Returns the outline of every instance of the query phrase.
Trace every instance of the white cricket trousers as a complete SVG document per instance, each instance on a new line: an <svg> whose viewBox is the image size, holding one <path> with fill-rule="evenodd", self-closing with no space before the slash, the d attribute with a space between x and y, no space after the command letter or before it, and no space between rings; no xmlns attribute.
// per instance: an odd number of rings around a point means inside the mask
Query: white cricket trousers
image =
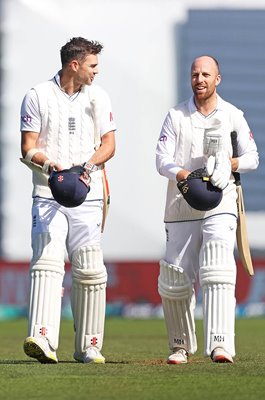
<svg viewBox="0 0 265 400"><path fill-rule="evenodd" d="M202 255L202 249L206 244L208 242L218 242L227 243L227 246L231 248L231 252L234 248L236 236L237 218L231 214L223 214L219 215L215 215L203 220L189 221L165 224L166 236L166 245L165 260L170 264L176 265L182 268L187 274L192 282L197 281L198 273L200 268Z"/></svg>
<svg viewBox="0 0 265 400"><path fill-rule="evenodd" d="M50 200L41 198L35 198L33 202L32 211L32 245L36 235L49 233L52 241L54 236L58 242L58 239L62 246L65 246L70 260L74 251L81 247L91 245L100 244L102 234L101 233L103 202L102 200L86 201L78 207L68 208L61 206L54 200Z"/></svg>

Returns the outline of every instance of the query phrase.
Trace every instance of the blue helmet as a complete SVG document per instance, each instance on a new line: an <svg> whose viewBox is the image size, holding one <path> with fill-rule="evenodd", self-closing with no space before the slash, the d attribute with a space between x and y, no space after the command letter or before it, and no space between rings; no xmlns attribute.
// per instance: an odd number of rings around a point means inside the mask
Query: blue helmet
<svg viewBox="0 0 265 400"><path fill-rule="evenodd" d="M208 211L218 206L222 199L223 193L221 189L212 185L204 167L191 172L186 179L177 183L177 185L184 198L191 207L198 210L203 211Z"/></svg>
<svg viewBox="0 0 265 400"><path fill-rule="evenodd" d="M74 167L60 171L53 171L50 176L48 182L51 191L54 198L57 202L65 207L76 207L82 204L85 200L90 188L87 180L83 178L83 174L86 170L81 166L74 166Z"/></svg>

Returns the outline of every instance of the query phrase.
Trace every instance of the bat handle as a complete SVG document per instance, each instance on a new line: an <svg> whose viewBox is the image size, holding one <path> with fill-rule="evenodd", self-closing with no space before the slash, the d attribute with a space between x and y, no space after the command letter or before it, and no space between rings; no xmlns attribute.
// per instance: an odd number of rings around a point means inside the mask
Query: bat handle
<svg viewBox="0 0 265 400"><path fill-rule="evenodd" d="M232 145L233 153L232 157L234 158L238 157L238 153L237 138L237 133L236 131L232 131L230 135L231 135L231 141ZM237 172L233 172L233 175L235 179L235 183L236 185L240 185L240 174Z"/></svg>
<svg viewBox="0 0 265 400"><path fill-rule="evenodd" d="M231 135L231 140L233 152L233 158L234 158L238 157L238 153L237 138L237 133L236 131L232 131L230 135Z"/></svg>

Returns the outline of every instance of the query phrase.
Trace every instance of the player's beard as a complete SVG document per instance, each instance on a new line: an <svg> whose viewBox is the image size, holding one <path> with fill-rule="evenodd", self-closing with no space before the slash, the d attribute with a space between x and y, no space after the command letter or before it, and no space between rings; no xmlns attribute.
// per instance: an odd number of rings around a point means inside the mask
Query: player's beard
<svg viewBox="0 0 265 400"><path fill-rule="evenodd" d="M196 87L194 87L193 90L194 96L197 102L199 103L211 100L213 98L215 98L216 94L215 86L214 88L206 88L206 90L201 91L196 89Z"/></svg>

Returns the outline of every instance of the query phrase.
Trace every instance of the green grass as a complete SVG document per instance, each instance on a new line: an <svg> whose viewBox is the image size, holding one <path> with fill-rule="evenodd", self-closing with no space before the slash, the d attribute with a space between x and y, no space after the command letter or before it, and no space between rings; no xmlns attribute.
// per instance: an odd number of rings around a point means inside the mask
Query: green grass
<svg viewBox="0 0 265 400"><path fill-rule="evenodd" d="M135 320L107 318L103 353L107 361L105 365L85 365L74 362L72 358L73 348L73 335L72 322L64 320L61 325L60 345L57 353L60 361L58 365L43 365L23 355L22 344L27 332L27 323L24 319L0 323L0 399L12 400L53 399L138 400L183 400L188 399L217 400L221 399L258 400L265 398L265 319L240 319L236 321L236 342L237 354L234 364L215 364L203 356L202 322L197 320L198 351L186 365L167 365L165 361L168 353L166 332L163 320Z"/></svg>

